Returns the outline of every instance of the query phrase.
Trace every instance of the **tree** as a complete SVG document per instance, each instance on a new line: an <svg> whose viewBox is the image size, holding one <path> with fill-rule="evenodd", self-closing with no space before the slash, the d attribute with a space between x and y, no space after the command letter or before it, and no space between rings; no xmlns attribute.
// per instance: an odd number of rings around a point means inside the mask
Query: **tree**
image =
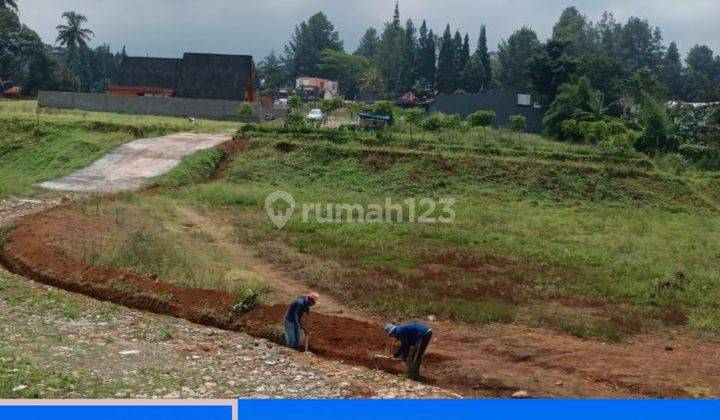
<svg viewBox="0 0 720 420"><path fill-rule="evenodd" d="M588 21L586 17L580 13L576 7L572 6L566 8L562 13L558 21L553 28L552 40L559 41L566 44L566 50L568 54L575 55L597 51L597 34L594 27Z"/></svg>
<svg viewBox="0 0 720 420"><path fill-rule="evenodd" d="M612 13L607 11L603 13L601 21L597 25L596 30L600 45L603 51L609 56L616 59L620 58L620 40L622 29L622 25L618 23Z"/></svg>
<svg viewBox="0 0 720 420"><path fill-rule="evenodd" d="M442 92L448 94L452 94L455 90L457 86L456 57L455 44L452 37L449 24L448 24L442 37L437 67L437 89Z"/></svg>
<svg viewBox="0 0 720 420"><path fill-rule="evenodd" d="M666 152L677 151L678 144L670 138L670 125L666 110L666 106L661 102L647 95L644 99L640 117L640 124L643 128L643 132L636 144L637 148L649 154L654 154L658 152Z"/></svg>
<svg viewBox="0 0 720 420"><path fill-rule="evenodd" d="M4 8L17 12L18 10L17 2L14 0L0 0L0 8Z"/></svg>
<svg viewBox="0 0 720 420"><path fill-rule="evenodd" d="M527 73L527 66L530 59L540 46L536 33L528 27L524 27L511 35L508 39L501 42L498 48L498 55L501 65L501 70L500 79L504 88L508 89L527 90L531 89L532 82Z"/></svg>
<svg viewBox="0 0 720 420"><path fill-rule="evenodd" d="M291 39L285 48L286 63L290 74L290 78L293 79L300 75L313 75L318 71L317 66L320 61L322 52L327 49L338 51L343 51L343 44L339 37L339 34L323 12L319 12L297 26Z"/></svg>
<svg viewBox="0 0 720 420"><path fill-rule="evenodd" d="M578 78L582 76L588 77L592 82L593 87L604 93L606 101L610 104L614 104L620 99L623 94L623 82L628 75L622 63L615 59L604 53L588 53L580 56L577 60L576 70L572 77ZM617 110L619 116L619 107L613 106L612 109Z"/></svg>
<svg viewBox="0 0 720 420"><path fill-rule="evenodd" d="M484 70L484 77L481 81L481 86L482 90L489 90L492 79L492 73L491 62L487 44L486 26L482 24L480 32L478 43L475 55L480 61Z"/></svg>
<svg viewBox="0 0 720 420"><path fill-rule="evenodd" d="M527 71L532 83L534 92L540 96L541 101L547 104L553 101L557 88L561 85L569 81L577 66L577 60L568 53L568 49L572 46L569 41L553 38L535 52L527 64Z"/></svg>
<svg viewBox="0 0 720 420"><path fill-rule="evenodd" d="M604 100L603 94L593 88L589 79L583 76L578 79L576 83L565 83L559 87L555 99L550 106L543 119L544 133L550 137L559 138L563 138L562 124L568 120L595 121L600 117Z"/></svg>
<svg viewBox="0 0 720 420"><path fill-rule="evenodd" d="M56 41L62 46L67 48L71 53L76 52L82 48L87 48L87 43L94 35L93 31L82 27L87 21L87 17L72 11L62 13L62 17L66 19L67 25L57 25L58 34Z"/></svg>
<svg viewBox="0 0 720 420"><path fill-rule="evenodd" d="M683 70L681 59L677 45L675 42L671 42L662 61L660 69L660 79L668 88L668 94L671 99L680 99L683 95L683 88L682 84Z"/></svg>
<svg viewBox="0 0 720 420"><path fill-rule="evenodd" d="M417 31L411 19L406 22L403 42L401 52L403 61L401 65L400 78L398 85L398 91L405 92L411 90L418 77L418 51L419 49L417 35Z"/></svg>
<svg viewBox="0 0 720 420"><path fill-rule="evenodd" d="M13 9L6 7L0 7L0 76L5 77L12 77L13 81L21 84L27 76L27 68L28 64L37 54L46 49L37 33L21 23L17 14Z"/></svg>
<svg viewBox="0 0 720 420"><path fill-rule="evenodd" d="M418 79L423 84L434 86L436 79L436 63L437 59L436 52L435 36L432 30L428 31L427 26L424 20L419 31L418 72Z"/></svg>
<svg viewBox="0 0 720 420"><path fill-rule="evenodd" d="M403 63L403 58L401 52L404 40L404 32L399 22L399 11L398 4L396 3L393 21L385 24L385 27L381 35L377 53L375 57L375 62L381 71L387 84L387 88L390 92L394 92L399 88Z"/></svg>
<svg viewBox="0 0 720 420"><path fill-rule="evenodd" d="M710 102L720 100L720 94L718 86L720 83L720 58L714 58L714 52L708 47L704 45L695 45L689 52L686 59L687 69L684 79L684 83L686 91L686 98L693 101L704 102Z"/></svg>
<svg viewBox="0 0 720 420"><path fill-rule="evenodd" d="M372 67L364 73L360 79L360 88L362 92L379 95L386 93L387 89L387 83L383 76L382 72L376 67Z"/></svg>
<svg viewBox="0 0 720 420"><path fill-rule="evenodd" d="M289 79L286 68L282 60L273 51L258 64L258 76L263 83L262 85L265 90L276 90L280 89L289 82Z"/></svg>
<svg viewBox="0 0 720 420"><path fill-rule="evenodd" d="M322 55L318 68L323 76L338 81L340 90L343 95L348 98L354 98L359 94L362 75L370 68L370 60L364 56L354 55L332 50L325 50Z"/></svg>
<svg viewBox="0 0 720 420"><path fill-rule="evenodd" d="M364 34L360 41L359 45L356 51L355 50L355 55L359 55L368 58L374 57L377 52L380 40L377 30L373 28L369 28Z"/></svg>
<svg viewBox="0 0 720 420"><path fill-rule="evenodd" d="M461 75L462 85L462 89L469 93L477 93L483 89L483 82L486 78L486 71L483 65L482 60L478 55L473 55L468 62Z"/></svg>
<svg viewBox="0 0 720 420"><path fill-rule="evenodd" d="M621 30L619 42L619 49L620 59L630 71L645 69L656 74L663 55L662 37L659 29L652 30L647 20L643 20L636 17L631 17Z"/></svg>

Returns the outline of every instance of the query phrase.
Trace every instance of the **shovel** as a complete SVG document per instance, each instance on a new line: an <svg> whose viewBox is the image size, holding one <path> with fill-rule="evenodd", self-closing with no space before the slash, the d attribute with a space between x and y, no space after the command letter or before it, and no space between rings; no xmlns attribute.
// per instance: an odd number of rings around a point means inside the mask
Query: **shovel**
<svg viewBox="0 0 720 420"><path fill-rule="evenodd" d="M310 336L311 338L311 334L310 332L306 332L305 339L305 352L308 352L309 344Z"/></svg>

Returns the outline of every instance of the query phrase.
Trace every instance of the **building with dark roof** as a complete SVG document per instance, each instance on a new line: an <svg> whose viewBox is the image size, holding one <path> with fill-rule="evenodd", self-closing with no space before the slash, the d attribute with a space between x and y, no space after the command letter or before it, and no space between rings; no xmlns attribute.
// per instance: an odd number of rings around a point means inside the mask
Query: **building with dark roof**
<svg viewBox="0 0 720 420"><path fill-rule="evenodd" d="M182 59L175 59L144 57L125 57L115 78L115 83L107 88L110 94L130 96L156 96L204 99L253 101L254 97L253 80L253 56L243 55L185 53Z"/></svg>

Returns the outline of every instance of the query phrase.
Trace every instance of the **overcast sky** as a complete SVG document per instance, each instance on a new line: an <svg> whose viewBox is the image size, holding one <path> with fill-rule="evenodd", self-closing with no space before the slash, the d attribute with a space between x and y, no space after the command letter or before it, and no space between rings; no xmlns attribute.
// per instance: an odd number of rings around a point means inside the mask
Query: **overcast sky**
<svg viewBox="0 0 720 420"><path fill-rule="evenodd" d="M109 43L114 50L126 46L129 55L179 57L184 52L208 52L255 55L257 62L272 49L280 52L292 33L294 26L318 11L325 12L338 30L347 50L353 52L363 33L370 25L379 29L392 15L395 0L364 0L360 1L334 0L18 0L22 21L38 32L45 42L53 44L63 11L73 10L86 15L89 20L88 25L96 34L93 44ZM542 39L548 37L561 12L566 6L575 5L593 21L599 20L604 10L612 11L618 20L624 21L630 16L639 16L648 19L652 25L661 27L666 44L671 40L676 41L684 53L695 44L708 44L716 53L720 52L720 0L579 0L574 2L557 0L401 0L400 7L402 22L411 17L418 26L424 18L435 32L443 30L446 23L463 32L469 32L474 45L481 24L487 24L491 51L503 39L522 26L527 25L536 30Z"/></svg>

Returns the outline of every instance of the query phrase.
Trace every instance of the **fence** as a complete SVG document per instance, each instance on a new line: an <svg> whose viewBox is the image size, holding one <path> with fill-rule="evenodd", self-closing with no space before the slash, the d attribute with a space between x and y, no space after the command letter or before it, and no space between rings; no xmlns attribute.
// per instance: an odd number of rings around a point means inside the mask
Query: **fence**
<svg viewBox="0 0 720 420"><path fill-rule="evenodd" d="M132 96L122 96L102 94L67 92L39 91L38 96L38 103L40 107L48 108L75 109L90 111L153 115L177 117L191 117L218 120L241 120L238 112L241 101L213 100L202 99ZM281 110L272 110L260 109L259 103L255 103L255 110L251 119L258 122L269 114L277 118L285 118L285 112Z"/></svg>

